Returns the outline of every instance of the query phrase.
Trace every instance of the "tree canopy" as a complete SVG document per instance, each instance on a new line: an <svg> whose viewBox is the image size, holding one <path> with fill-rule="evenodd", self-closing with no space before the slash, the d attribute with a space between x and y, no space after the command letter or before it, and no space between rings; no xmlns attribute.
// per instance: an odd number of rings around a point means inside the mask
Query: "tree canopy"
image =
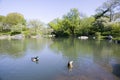
<svg viewBox="0 0 120 80"><path fill-rule="evenodd" d="M25 25L25 20L23 15L19 13L9 13L6 17L6 23L10 25L17 25L19 23L23 25Z"/></svg>
<svg viewBox="0 0 120 80"><path fill-rule="evenodd" d="M85 16L85 14L78 12L80 11L76 8L69 9L71 10L69 11L61 17L63 18L57 18L52 21L48 23L49 27L47 28L43 28L43 26L47 25L47 24L43 24L41 21L37 20L31 20L27 22L27 26L26 23L26 21L23 15L19 13L10 13L6 16L4 16L0 15L0 32L15 32L24 33L28 35L47 34L55 34L57 38L58 37L70 37L87 36L93 36L100 35L105 36L112 35L114 37L120 37L120 18L120 0L109 0L105 2L100 6L96 9L96 14L92 16L89 17Z"/></svg>
<svg viewBox="0 0 120 80"><path fill-rule="evenodd" d="M101 6L96 9L97 13L98 14L94 16L97 18L104 16L108 16L110 20L110 22L114 20L115 20L114 17L116 14L120 14L120 0L109 0L105 2L101 5ZM119 16L119 18L120 18L120 17Z"/></svg>
<svg viewBox="0 0 120 80"><path fill-rule="evenodd" d="M72 36L74 37L75 35L75 30L79 27L80 19L80 15L79 11L75 8L74 8L70 10L71 11L66 14L68 15L64 15L63 18L66 23L65 22L65 26L67 26L67 29Z"/></svg>
<svg viewBox="0 0 120 80"><path fill-rule="evenodd" d="M68 36L68 35L73 36L75 36L76 31L75 33L76 30L79 26L80 19L80 15L79 11L75 8L74 8L69 11L71 12L69 12L65 15L64 15L62 19L56 19L53 21L49 23L50 27L54 29L56 35L57 34L58 35L59 34L60 36L60 34Z"/></svg>
<svg viewBox="0 0 120 80"><path fill-rule="evenodd" d="M64 15L62 19L56 19L50 22L49 24L52 29L53 27L54 33L56 36L72 36L73 37L83 35L88 35L90 31L90 29L92 26L92 24L94 21L95 20L94 17L85 17L81 16L79 11L77 10L79 9L74 8L72 9L65 15Z"/></svg>

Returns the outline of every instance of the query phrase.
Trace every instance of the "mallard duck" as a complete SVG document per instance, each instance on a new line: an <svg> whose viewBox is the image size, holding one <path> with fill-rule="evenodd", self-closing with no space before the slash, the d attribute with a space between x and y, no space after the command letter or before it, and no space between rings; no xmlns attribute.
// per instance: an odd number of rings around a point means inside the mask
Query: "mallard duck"
<svg viewBox="0 0 120 80"><path fill-rule="evenodd" d="M73 65L73 61L69 61L67 66L70 73L72 71Z"/></svg>
<svg viewBox="0 0 120 80"><path fill-rule="evenodd" d="M73 68L73 61L69 61L68 64L68 68Z"/></svg>
<svg viewBox="0 0 120 80"><path fill-rule="evenodd" d="M39 61L39 57L37 55L36 57L32 57L31 59L34 63L35 62Z"/></svg>

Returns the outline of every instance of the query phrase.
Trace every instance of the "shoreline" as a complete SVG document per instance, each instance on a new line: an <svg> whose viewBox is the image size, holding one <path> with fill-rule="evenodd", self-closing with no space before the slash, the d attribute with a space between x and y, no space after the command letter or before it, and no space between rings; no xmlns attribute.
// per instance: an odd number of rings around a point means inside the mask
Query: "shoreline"
<svg viewBox="0 0 120 80"><path fill-rule="evenodd" d="M14 36L8 35L2 35L0 36L0 40L5 40L5 39L9 40L14 39L18 39L19 40L27 38L33 38L37 39L44 38L52 38L56 36L54 35L43 35L45 36L37 35L32 35L28 37L27 37L23 34L18 34L16 35L12 35Z"/></svg>

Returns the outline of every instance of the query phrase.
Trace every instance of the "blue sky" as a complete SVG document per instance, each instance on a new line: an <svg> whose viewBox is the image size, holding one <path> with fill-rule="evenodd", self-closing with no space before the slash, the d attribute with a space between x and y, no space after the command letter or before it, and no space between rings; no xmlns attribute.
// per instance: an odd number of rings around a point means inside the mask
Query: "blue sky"
<svg viewBox="0 0 120 80"><path fill-rule="evenodd" d="M43 22L47 23L53 20L53 19L62 17L63 15L70 11L71 8L76 8L80 11L78 12L84 13L88 16L95 14L95 9L101 5L103 5L101 4L107 0L0 0L0 15L5 15L5 16L9 13L13 12L17 12L23 14L24 16L27 20L32 19L38 19L42 21Z"/></svg>

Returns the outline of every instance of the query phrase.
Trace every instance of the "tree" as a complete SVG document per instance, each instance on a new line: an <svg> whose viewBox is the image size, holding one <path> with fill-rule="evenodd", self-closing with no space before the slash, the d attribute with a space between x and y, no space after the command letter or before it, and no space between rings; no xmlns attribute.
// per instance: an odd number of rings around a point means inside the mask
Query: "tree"
<svg viewBox="0 0 120 80"><path fill-rule="evenodd" d="M120 11L120 0L110 0L108 1L103 3L102 6L99 7L96 11L97 11L97 15L94 16L97 18L99 18L105 15L109 16L110 20L110 23L113 19L114 14L119 13Z"/></svg>
<svg viewBox="0 0 120 80"><path fill-rule="evenodd" d="M42 30L44 25L41 21L37 20L31 20L29 21L27 26L31 29L31 34L35 35L41 32L42 32Z"/></svg>
<svg viewBox="0 0 120 80"><path fill-rule="evenodd" d="M65 15L64 15L62 19L56 19L50 22L49 25L54 31L52 32L57 36L63 36L61 37L65 36L63 37L68 36L72 36L73 37L83 35L89 35L89 34L91 31L90 30L95 19L94 17L87 17L83 15L85 14L80 15L79 11L75 8L74 8L69 11L71 12L69 12Z"/></svg>
<svg viewBox="0 0 120 80"><path fill-rule="evenodd" d="M116 21L120 19L120 11L119 13L115 13L113 17L113 21Z"/></svg>
<svg viewBox="0 0 120 80"><path fill-rule="evenodd" d="M64 24L67 26L68 30L73 37L75 36L75 31L79 26L80 19L80 15L79 11L75 8L74 8L69 11L71 12L68 12L66 16L65 14L63 18L66 23Z"/></svg>
<svg viewBox="0 0 120 80"><path fill-rule="evenodd" d="M76 30L78 29L80 20L80 15L79 11L75 8L74 8L69 11L71 12L69 12L65 15L64 15L62 19L56 19L50 22L49 25L52 29L53 27L54 33L57 37L58 36L70 36L74 37L76 34Z"/></svg>
<svg viewBox="0 0 120 80"><path fill-rule="evenodd" d="M5 20L5 16L0 15L0 22L4 22Z"/></svg>
<svg viewBox="0 0 120 80"><path fill-rule="evenodd" d="M105 30L105 26L106 28L108 23L109 25L109 19L105 17L102 17L98 19L93 23L93 28L91 29L95 32L99 32L103 33Z"/></svg>
<svg viewBox="0 0 120 80"><path fill-rule="evenodd" d="M4 24L5 20L5 16L0 15L0 31L3 31L4 27L4 26L5 22Z"/></svg>
<svg viewBox="0 0 120 80"><path fill-rule="evenodd" d="M9 13L6 17L6 23L10 25L10 26L20 24L25 25L26 22L23 15L19 13Z"/></svg>
<svg viewBox="0 0 120 80"><path fill-rule="evenodd" d="M13 25L11 29L11 32L23 32L21 31L27 27L21 24L16 24L18 25Z"/></svg>
<svg viewBox="0 0 120 80"><path fill-rule="evenodd" d="M65 26L65 23L67 23L63 20L56 18L58 19L55 19L49 23L49 26L55 31L51 32L57 36L55 37L59 37L68 36L67 30L66 29L67 26Z"/></svg>
<svg viewBox="0 0 120 80"><path fill-rule="evenodd" d="M102 36L106 36L111 35L115 37L120 35L118 35L119 33L119 27L117 26L119 26L117 22L119 22L120 18L120 0L109 0L105 2L99 7L98 7L96 11L97 11L97 14L94 16L96 20L95 21L93 25L93 28L92 29L94 33L96 32L100 32Z"/></svg>
<svg viewBox="0 0 120 80"><path fill-rule="evenodd" d="M87 35L85 36L91 35L91 30L92 32L91 28L94 26L92 25L95 20L95 18L93 17L83 17L85 18L81 19L80 23L80 27L78 29L78 34L80 35ZM81 33L82 34L80 34L80 33Z"/></svg>
<svg viewBox="0 0 120 80"><path fill-rule="evenodd" d="M111 29L112 27L111 34L115 37L120 37L120 21L119 23L115 23L111 24Z"/></svg>

